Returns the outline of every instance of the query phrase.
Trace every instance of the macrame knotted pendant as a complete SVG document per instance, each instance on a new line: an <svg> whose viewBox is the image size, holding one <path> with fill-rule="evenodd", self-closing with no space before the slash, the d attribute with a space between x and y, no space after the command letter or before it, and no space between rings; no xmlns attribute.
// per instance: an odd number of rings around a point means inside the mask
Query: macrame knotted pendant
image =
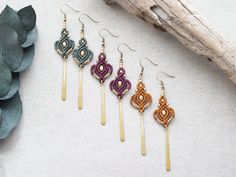
<svg viewBox="0 0 236 177"><path fill-rule="evenodd" d="M152 103L152 99L151 95L146 92L144 83L141 81L139 81L138 85L137 83L137 88L135 94L132 96L130 102L131 100L131 105L136 108L137 108L140 113L143 113L145 109L146 108Z"/></svg>
<svg viewBox="0 0 236 177"><path fill-rule="evenodd" d="M97 63L93 65L92 64L91 70L91 74L98 80L99 80L100 83L103 84L107 78L111 75L113 71L113 67L108 63L107 62L105 53L100 53L100 55L98 57Z"/></svg>
<svg viewBox="0 0 236 177"><path fill-rule="evenodd" d="M144 83L141 81L139 81L138 85L137 83L137 88L135 94L131 97L130 101L131 105L137 109L140 113L140 119L141 143L141 151L142 155L146 155L145 135L144 122L144 116L143 114L146 108L151 105L152 101L152 98L150 94L146 92Z"/></svg>
<svg viewBox="0 0 236 177"><path fill-rule="evenodd" d="M93 53L92 51L88 49L87 44L87 40L85 38L81 38L79 41L79 43L78 48L73 51L73 57L75 61L78 65L81 69L82 68L91 61L93 57Z"/></svg>
<svg viewBox="0 0 236 177"><path fill-rule="evenodd" d="M111 81L109 87L110 85L110 90L115 94L116 94L118 99L121 100L126 93L130 90L131 86L131 82L125 78L125 72L126 72L124 68L122 67L120 67L117 72L117 76L116 76L115 80L113 80Z"/></svg>
<svg viewBox="0 0 236 177"><path fill-rule="evenodd" d="M173 109L168 106L167 100L164 95L160 95L162 96L159 99L159 105L158 109L154 111L153 116L156 121L163 125L165 129L166 139L166 170L169 171L170 171L170 161L169 144L168 130L169 122L175 117L175 113Z"/></svg>
<svg viewBox="0 0 236 177"><path fill-rule="evenodd" d="M56 41L55 44L55 50L60 54L63 59L67 59L69 55L72 51L73 50L75 45L74 41L70 39L69 34L69 33L65 27L61 32L61 35L60 40Z"/></svg>
<svg viewBox="0 0 236 177"><path fill-rule="evenodd" d="M80 73L79 82L79 88L78 105L78 109L82 109L83 105L83 85L82 72L82 68L91 61L93 57L93 53L92 51L88 49L87 44L87 40L85 38L81 38L79 41L79 43L78 48L73 51L73 57L74 61L78 64L79 68L79 75Z"/></svg>
<svg viewBox="0 0 236 177"><path fill-rule="evenodd" d="M67 73L67 60L69 55L72 51L73 50L75 45L74 41L70 39L69 34L69 33L66 28L63 28L62 32L61 30L61 35L60 40L56 41L54 46L56 51L60 54L63 60L63 71L62 88L62 100L65 101L66 99L66 91Z"/></svg>
<svg viewBox="0 0 236 177"><path fill-rule="evenodd" d="M109 85L110 86L110 90L116 95L119 101L119 114L120 132L120 139L123 143L125 140L124 124L123 119L122 102L122 100L124 96L131 88L131 83L130 81L126 79L125 74L126 71L125 70L122 66L120 66L117 72L117 75L115 79L116 80L112 80Z"/></svg>
<svg viewBox="0 0 236 177"><path fill-rule="evenodd" d="M112 65L109 64L106 59L106 54L103 52L101 52L98 57L97 63L93 65L92 64L91 70L91 74L100 82L101 88L101 124L104 125L106 124L106 120L105 105L105 88L104 83L107 78L112 74L113 70L113 69Z"/></svg>
<svg viewBox="0 0 236 177"><path fill-rule="evenodd" d="M168 106L167 99L166 100L165 96L161 96L159 99L159 106L157 110L155 111L154 111L153 115L156 121L157 121L161 124L166 128L168 127L170 121L174 118L175 114L174 110Z"/></svg>

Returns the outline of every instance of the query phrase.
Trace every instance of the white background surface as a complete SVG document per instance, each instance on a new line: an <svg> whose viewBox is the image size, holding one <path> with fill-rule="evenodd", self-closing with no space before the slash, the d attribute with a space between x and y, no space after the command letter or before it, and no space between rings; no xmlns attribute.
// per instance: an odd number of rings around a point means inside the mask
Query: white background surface
<svg viewBox="0 0 236 177"><path fill-rule="evenodd" d="M114 77L118 64L119 55L116 48L119 43L126 42L138 51L134 53L124 50L124 62L127 72L127 78L131 80L134 86L124 99L124 113L126 137L126 143L119 143L118 106L116 98L106 86L107 127L100 126L100 91L98 82L89 73L91 64L84 69L84 108L81 112L76 109L78 84L78 69L70 57L68 67L68 98L66 102L60 101L61 87L62 61L54 49L54 41L58 40L61 31L62 17L59 11L60 6L67 1L30 0L32 1L0 0L0 7L1 11L7 3L16 10L32 3L37 13L37 23L39 30L39 36L36 46L36 53L32 67L22 75L21 95L24 106L24 114L21 122L10 138L0 143L0 177L5 170L5 177L135 177L160 177L164 176L181 177L236 177L236 94L235 87L221 72L214 64L190 52L171 36L167 34L159 32L117 6L106 6L102 0L72 0L66 2L83 12L90 15L101 22L97 25L84 18L86 29L85 33L89 46L95 52L94 64L100 48L100 39L98 35L99 28L106 27L115 33L119 34L120 39L107 38L107 55L110 63L114 65L115 71L107 83ZM150 68L145 71L144 81L148 90L153 96L153 104L145 113L146 140L148 153L145 158L140 155L139 113L129 105L129 97L134 93L139 71L138 61L145 56L149 57L160 65L160 69L175 75L176 79L166 79L167 97L171 106L175 109L176 117L169 127L172 172L165 172L165 150L164 131L163 127L156 123L152 117L152 112L157 106L157 102L160 92L159 84L155 79L155 69L146 61L145 66ZM226 38L236 43L235 31L236 27L236 0L231 0L189 0L210 25ZM68 13L68 29L72 38L77 42L79 38L79 31L78 14L66 9Z"/></svg>

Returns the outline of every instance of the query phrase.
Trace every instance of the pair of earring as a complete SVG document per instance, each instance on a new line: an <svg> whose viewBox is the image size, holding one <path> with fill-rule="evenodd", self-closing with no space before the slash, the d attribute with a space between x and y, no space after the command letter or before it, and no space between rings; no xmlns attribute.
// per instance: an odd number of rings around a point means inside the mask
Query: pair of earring
<svg viewBox="0 0 236 177"><path fill-rule="evenodd" d="M123 52L121 52L120 48L122 45L126 46L129 50L134 51L136 50L130 48L126 43L122 43L118 45L117 49L120 54L119 63L119 69L118 67L116 78L110 82L109 86L111 91L117 96L119 103L119 116L120 134L120 138L121 142L124 142L125 138L124 123L123 119L122 100L124 96L131 88L131 83L128 79L127 80L125 75L126 71L124 68L123 61ZM91 73L95 78L99 80L101 87L101 124L104 125L106 124L105 100L105 86L104 84L106 79L111 75L113 71L113 66L108 63L107 63L105 51L105 38L100 34L103 30L108 32L112 37L114 37L118 38L118 36L113 34L108 30L104 28L100 30L99 34L102 39L102 42L101 51L98 57L97 63L91 67Z"/></svg>
<svg viewBox="0 0 236 177"><path fill-rule="evenodd" d="M89 15L85 14L81 14L79 17L79 22L81 23L80 38L78 45L76 49L74 49L75 45L74 41L70 39L69 32L66 27L67 19L66 13L61 8L60 10L63 15L64 15L63 24L63 28L61 32L61 36L59 40L55 42L55 49L61 56L63 60L63 70L62 89L62 93L61 98L64 102L66 99L67 77L67 61L70 53L73 51L72 55L75 62L78 65L79 69L79 82L78 103L78 108L82 110L83 104L83 86L82 81L83 83L82 75L82 71L83 67L91 61L93 57L93 52L88 48L86 39L84 36L84 30L85 26L81 19L84 15L85 16L95 23L99 23L96 20L92 19ZM78 13L79 13L79 11L74 9L70 6L66 4L62 5L65 6Z"/></svg>
<svg viewBox="0 0 236 177"><path fill-rule="evenodd" d="M78 48L74 50L75 42L70 39L68 31L66 27L67 17L65 12L61 8L60 10L64 17L63 24L63 28L61 32L61 36L59 40L55 42L55 47L56 51L60 54L63 60L64 65L63 69L62 90L62 95L61 97L64 102L66 99L67 65L67 61L69 54L73 51L72 55L74 60L79 67L79 80L78 103L78 108L82 110L83 104L83 89L82 68L92 60L93 56L93 52L87 48L87 41L84 36L84 24L81 20L81 16L85 16L95 23L99 23L96 20L92 19L89 15L85 14L80 15L79 20L81 24L80 38ZM104 125L106 124L105 100L105 88L104 84L106 79L111 75L113 71L113 67L108 63L107 63L105 51L105 39L102 35L102 31L106 31L113 37L118 38L118 36L112 33L106 28L102 28L99 32L99 36L100 36L102 40L101 49L96 65L95 63L91 68L91 73L95 78L99 80L101 87L101 124ZM66 4L62 5L67 7L74 11L79 13L79 11L74 9L70 6ZM119 52L119 46L118 49Z"/></svg>
<svg viewBox="0 0 236 177"><path fill-rule="evenodd" d="M145 85L143 82L143 78L144 68L142 64L142 60L140 60L141 71L139 77L137 87L135 93L131 98L130 101L131 105L137 109L139 109L138 110L140 114L140 122L141 142L141 153L142 155L146 155L145 135L144 122L144 112L147 107L151 105L152 101L152 96L148 93L146 92ZM153 112L153 116L156 121L164 126L166 134L166 170L170 172L170 156L169 147L168 128L169 122L174 118L175 114L174 110L168 106L167 100L165 97L165 92L164 83L158 76L159 73L163 74L171 78L176 78L162 71L161 70L158 74L157 72L156 78L161 84L161 95L159 99L159 104L157 109ZM144 59L148 61L153 65L157 67L158 65L149 59L145 57Z"/></svg>

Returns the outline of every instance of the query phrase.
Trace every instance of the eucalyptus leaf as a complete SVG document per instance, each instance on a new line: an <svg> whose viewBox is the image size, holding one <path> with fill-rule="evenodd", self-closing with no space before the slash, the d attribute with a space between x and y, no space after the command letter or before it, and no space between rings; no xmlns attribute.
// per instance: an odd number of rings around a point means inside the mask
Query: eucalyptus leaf
<svg viewBox="0 0 236 177"><path fill-rule="evenodd" d="M36 27L32 30L27 32L27 40L22 44L20 45L25 48L30 46L37 40L38 34L37 26L34 26Z"/></svg>
<svg viewBox="0 0 236 177"><path fill-rule="evenodd" d="M23 49L20 45L18 41L18 36L15 30L7 24L5 22L4 24L0 24L0 59L2 59L11 69L12 70L16 70L20 65L21 61L23 57Z"/></svg>
<svg viewBox="0 0 236 177"><path fill-rule="evenodd" d="M8 6L7 5L0 15L0 24L7 23L13 28L17 31L18 37L18 39L20 43L24 43L26 40L26 30L25 30L23 25L21 21L19 16L18 15L13 9Z"/></svg>
<svg viewBox="0 0 236 177"><path fill-rule="evenodd" d="M2 120L0 128L0 139L4 139L8 137L14 128L19 124L22 114L22 104L19 93L17 92L13 97L7 100L1 101L0 100L1 118Z"/></svg>
<svg viewBox="0 0 236 177"><path fill-rule="evenodd" d="M2 125L2 111L0 107L0 129Z"/></svg>
<svg viewBox="0 0 236 177"><path fill-rule="evenodd" d="M8 95L4 95L6 96L0 98L0 100L6 100L14 96L19 89L20 86L19 73L13 73L12 76L12 84L10 89L7 94Z"/></svg>
<svg viewBox="0 0 236 177"><path fill-rule="evenodd" d="M24 55L21 63L18 69L13 72L21 72L28 68L31 64L34 56L34 52L35 50L34 44L29 47L25 48L24 49Z"/></svg>
<svg viewBox="0 0 236 177"><path fill-rule="evenodd" d="M11 87L12 81L12 75L9 67L1 60L0 61L0 97L2 97L8 94L9 91Z"/></svg>
<svg viewBox="0 0 236 177"><path fill-rule="evenodd" d="M36 14L32 6L31 5L26 7L25 7L18 11L17 14L19 15L20 19L22 22L24 26L25 30L30 31L35 27L36 21Z"/></svg>

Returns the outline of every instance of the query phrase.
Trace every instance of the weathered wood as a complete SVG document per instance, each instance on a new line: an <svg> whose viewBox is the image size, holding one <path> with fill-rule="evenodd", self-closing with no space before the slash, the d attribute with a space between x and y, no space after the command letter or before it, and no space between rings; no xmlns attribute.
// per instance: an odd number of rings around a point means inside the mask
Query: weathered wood
<svg viewBox="0 0 236 177"><path fill-rule="evenodd" d="M184 0L105 0L105 2L109 4L116 3L120 5L129 12L137 16L151 24L155 27L160 30L164 30L168 32L174 36L185 46L192 51L198 54L210 58L214 62L226 73L227 77L231 80L236 84L236 49L233 45L226 41L210 27L208 25L190 5L189 3Z"/></svg>

